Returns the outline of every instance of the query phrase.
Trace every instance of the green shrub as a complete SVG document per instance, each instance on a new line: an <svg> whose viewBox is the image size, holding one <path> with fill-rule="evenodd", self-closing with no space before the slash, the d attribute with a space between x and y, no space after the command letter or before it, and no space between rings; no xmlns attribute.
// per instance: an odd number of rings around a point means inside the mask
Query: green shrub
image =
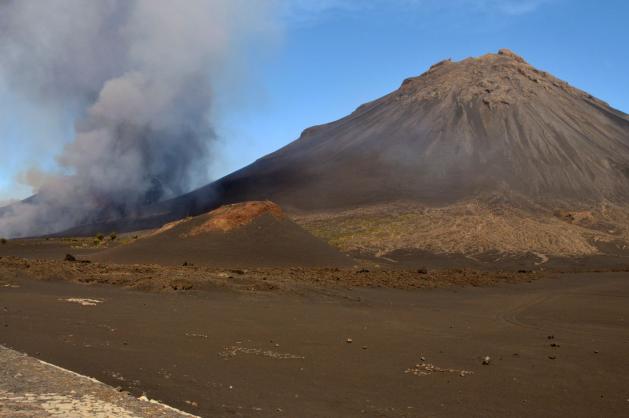
<svg viewBox="0 0 629 418"><path fill-rule="evenodd" d="M97 234L95 238L97 239L95 240L102 241L104 240L104 235L102 233L98 233L100 234Z"/></svg>

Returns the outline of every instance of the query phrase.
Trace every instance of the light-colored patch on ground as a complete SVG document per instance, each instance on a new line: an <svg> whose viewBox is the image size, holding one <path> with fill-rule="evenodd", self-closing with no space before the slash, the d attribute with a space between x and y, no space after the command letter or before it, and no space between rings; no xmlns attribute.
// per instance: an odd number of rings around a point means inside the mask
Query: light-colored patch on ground
<svg viewBox="0 0 629 418"><path fill-rule="evenodd" d="M63 301L71 303L75 303L79 304L83 306L95 306L99 304L104 302L105 301L101 299L81 298L67 298L63 299L58 300Z"/></svg>
<svg viewBox="0 0 629 418"><path fill-rule="evenodd" d="M31 393L17 394L9 392L0 391L0 412L5 408L20 411L17 416L35 416L68 417L72 416L79 417L84 417L107 418L111 417L122 418L135 418L139 416L123 408L115 405L111 403L102 401L96 398L92 395L85 395L78 397L55 393L45 393L39 394Z"/></svg>
<svg viewBox="0 0 629 418"><path fill-rule="evenodd" d="M220 357L227 359L235 357L239 354L252 355L265 357L269 358L282 360L293 359L302 359L306 358L303 356L287 353L282 353L270 350L266 350L255 348L249 348L237 345L232 345L224 348L219 354Z"/></svg>
<svg viewBox="0 0 629 418"><path fill-rule="evenodd" d="M96 417L100 418L119 417L125 418L132 417L192 417L194 416L147 398L137 399L127 394L119 392L95 379L84 376L0 346L0 417Z"/></svg>
<svg viewBox="0 0 629 418"><path fill-rule="evenodd" d="M417 364L413 367L406 370L405 371L406 374L411 374L417 376L427 376L436 373L448 373L457 374L462 377L473 374L472 371L465 370L461 370L449 368L442 368L430 363L424 363Z"/></svg>
<svg viewBox="0 0 629 418"><path fill-rule="evenodd" d="M535 265L541 265L546 263L549 261L549 257L544 254L536 252L534 252L532 253L540 259L540 261L535 263Z"/></svg>
<svg viewBox="0 0 629 418"><path fill-rule="evenodd" d="M15 284L9 283L2 283L1 282L0 287L7 288L19 288L20 286Z"/></svg>

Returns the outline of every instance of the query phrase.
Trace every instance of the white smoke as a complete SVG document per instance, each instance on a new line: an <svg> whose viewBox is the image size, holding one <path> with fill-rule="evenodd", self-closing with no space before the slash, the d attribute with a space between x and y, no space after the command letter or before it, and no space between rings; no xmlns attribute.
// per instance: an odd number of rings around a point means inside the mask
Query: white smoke
<svg viewBox="0 0 629 418"><path fill-rule="evenodd" d="M38 193L35 198L0 211L0 235L9 236L39 235L59 231L85 222L110 219L130 214L142 205L180 194L206 176L211 142L214 137L211 111L216 80L229 74L242 59L239 55L252 39L261 40L274 28L270 21L275 1L255 0L97 0L0 0L0 77L13 93L55 112L71 109L78 114L74 137L57 159L65 174L37 177Z"/></svg>

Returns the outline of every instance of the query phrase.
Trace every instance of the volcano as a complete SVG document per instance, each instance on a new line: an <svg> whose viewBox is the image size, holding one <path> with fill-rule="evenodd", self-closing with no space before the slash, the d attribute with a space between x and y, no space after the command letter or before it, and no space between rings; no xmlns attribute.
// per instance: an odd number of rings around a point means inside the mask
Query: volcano
<svg viewBox="0 0 629 418"><path fill-rule="evenodd" d="M213 184L174 201L174 206L194 211L216 203L268 198L286 207L301 210L313 210L349 207L407 199L436 204L455 202L469 197L496 195L509 199L521 198L554 205L565 201L596 202L603 199L626 202L629 198L629 120L626 114L613 109L605 103L530 65L520 56L504 48L497 53L455 62L448 60L435 64L421 76L405 80L399 89L384 97L361 106L349 116L329 124L306 129L298 140Z"/></svg>
<svg viewBox="0 0 629 418"><path fill-rule="evenodd" d="M497 53L455 62L444 59L419 76L405 80L396 91L357 108L352 114L335 122L306 129L296 141L240 170L181 197L144 207L139 216L105 223L85 225L67 233L90 233L106 230L126 230L157 227L174 220L205 213L222 205L253 200L271 200L278 203L310 231L343 249L383 254L411 248L443 253L529 252L568 256L599 254L603 246L617 250L629 248L629 116L587 93L531 65L513 51L502 49Z"/></svg>
<svg viewBox="0 0 629 418"><path fill-rule="evenodd" d="M290 220L277 204L266 202L248 202L224 206L203 215L183 219L169 223L145 237L129 244L106 250L95 256L94 260L124 264L198 265L216 267L346 267L353 265L349 258L319 239L313 236Z"/></svg>

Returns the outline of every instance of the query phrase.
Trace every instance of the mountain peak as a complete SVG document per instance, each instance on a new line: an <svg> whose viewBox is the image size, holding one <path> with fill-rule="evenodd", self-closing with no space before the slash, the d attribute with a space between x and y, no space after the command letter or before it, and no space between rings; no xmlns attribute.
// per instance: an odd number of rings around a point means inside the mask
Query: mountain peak
<svg viewBox="0 0 629 418"><path fill-rule="evenodd" d="M432 65L429 70L419 76L406 79L396 93L398 101L408 104L447 99L453 100L460 105L466 103L481 102L493 109L520 103L531 103L557 95L563 96L568 95L602 105L606 104L582 91L572 87L567 83L529 64L519 55L508 49L503 48L496 53L491 53L478 57L467 58L460 61L444 60Z"/></svg>

